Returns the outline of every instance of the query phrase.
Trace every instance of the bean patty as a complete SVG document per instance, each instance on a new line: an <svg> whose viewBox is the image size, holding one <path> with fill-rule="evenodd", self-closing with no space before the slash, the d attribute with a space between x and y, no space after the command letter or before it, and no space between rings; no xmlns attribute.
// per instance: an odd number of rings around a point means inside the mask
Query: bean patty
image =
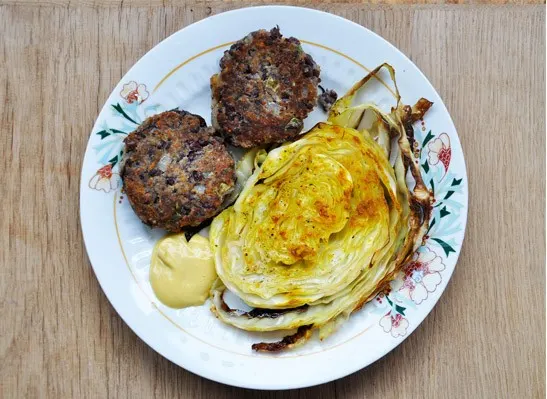
<svg viewBox="0 0 547 399"><path fill-rule="evenodd" d="M247 148L274 143L280 143L296 137L303 130L303 121L316 105L320 69L311 56L305 53L296 38L283 38L277 26L270 31L262 30L253 32L234 44L225 53L220 62L221 72L211 78L212 97L213 101L212 116L213 126L222 133L232 145Z"/></svg>
<svg viewBox="0 0 547 399"><path fill-rule="evenodd" d="M125 152L122 163L121 174L125 192L135 212L143 222L151 226L163 228L173 232L179 232L188 226L197 226L218 213L226 196L233 188L235 180L234 160L227 151L220 137L215 136L212 128L208 128L203 118L185 111L175 110L164 112L148 118L133 132L125 140Z"/></svg>

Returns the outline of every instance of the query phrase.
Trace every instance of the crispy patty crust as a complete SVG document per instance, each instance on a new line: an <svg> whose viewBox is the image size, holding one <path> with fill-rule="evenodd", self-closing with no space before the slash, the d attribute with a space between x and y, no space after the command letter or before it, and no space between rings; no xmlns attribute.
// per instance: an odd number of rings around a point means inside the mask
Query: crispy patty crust
<svg viewBox="0 0 547 399"><path fill-rule="evenodd" d="M179 110L164 112L148 118L133 132L125 138L125 152L122 163L121 174L125 192L134 211L143 222L151 226L163 228L173 232L179 232L188 226L196 226L218 213L226 196L233 188L235 180L234 160L227 151L220 138L216 137L212 128L207 128L205 121L200 116Z"/></svg>
<svg viewBox="0 0 547 399"><path fill-rule="evenodd" d="M221 72L211 78L212 97L213 101L212 116L213 126L222 133L232 145L247 148L274 143L280 143L296 137L303 128L303 121L316 105L320 69L311 56L303 51L299 41L294 38L283 38L277 26L270 31L262 30L253 32L231 46L225 53L220 62Z"/></svg>

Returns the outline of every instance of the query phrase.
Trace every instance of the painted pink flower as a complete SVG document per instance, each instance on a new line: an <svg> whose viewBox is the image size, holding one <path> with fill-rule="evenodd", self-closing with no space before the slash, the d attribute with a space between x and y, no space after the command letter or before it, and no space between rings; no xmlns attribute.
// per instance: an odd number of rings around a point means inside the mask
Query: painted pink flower
<svg viewBox="0 0 547 399"><path fill-rule="evenodd" d="M387 306L388 302L386 298L390 293L391 292L391 288L388 284L388 286L384 288L380 291L378 292L373 300L373 304L379 308L383 308Z"/></svg>
<svg viewBox="0 0 547 399"><path fill-rule="evenodd" d="M111 191L116 190L121 184L121 179L119 174L112 172L112 165L108 164L97 171L95 175L91 178L88 185L92 189L103 191L107 193Z"/></svg>
<svg viewBox="0 0 547 399"><path fill-rule="evenodd" d="M379 293L373 300L373 304L379 307L385 307L385 303L387 302L385 298L385 296L383 292Z"/></svg>
<svg viewBox="0 0 547 399"><path fill-rule="evenodd" d="M146 100L148 98L149 94L146 89L146 85L142 84L138 84L134 81L131 81L124 85L120 93L121 97L125 99L127 103L132 104L130 103L136 102L139 104Z"/></svg>
<svg viewBox="0 0 547 399"><path fill-rule="evenodd" d="M381 318L379 324L383 328L384 332L389 333L395 338L406 334L409 324L408 320L398 313L397 312L394 316L391 311L385 315Z"/></svg>
<svg viewBox="0 0 547 399"><path fill-rule="evenodd" d="M437 286L441 283L442 279L440 272L446 268L442 260L442 258L429 248L425 247L423 251L418 253L414 260L405 266L403 270L404 274L402 285L398 288L399 292L409 297L414 303L419 304L428 298L428 294L434 292Z"/></svg>
<svg viewBox="0 0 547 399"><path fill-rule="evenodd" d="M432 165L437 165L440 161L444 166L445 171L447 171L451 160L451 149L450 140L449 136L445 133L441 133L438 138L436 138L428 143L428 147L429 151L428 156L429 163Z"/></svg>

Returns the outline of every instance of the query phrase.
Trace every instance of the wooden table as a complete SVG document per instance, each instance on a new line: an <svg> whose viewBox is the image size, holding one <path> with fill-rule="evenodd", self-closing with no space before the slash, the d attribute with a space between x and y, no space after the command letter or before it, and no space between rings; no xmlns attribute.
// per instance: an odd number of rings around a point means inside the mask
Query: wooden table
<svg viewBox="0 0 547 399"><path fill-rule="evenodd" d="M415 333L390 354L373 365L344 379L312 388L281 393L251 391L229 387L197 377L162 358L132 333L108 303L96 280L84 250L79 222L79 175L84 151L94 120L112 88L135 61L166 36L201 18L237 7L237 3L197 1L187 5L172 1L139 1L137 6L110 0L54 1L18 1L0 6L0 108L1 182L3 203L0 215L1 239L0 397L135 397L234 398L238 397L341 398L536 398L545 397L545 40L545 6L391 6L340 4L309 5L344 16L375 31L400 48L424 71L441 95L453 117L465 150L469 179L469 219L464 247L453 278L437 306Z"/></svg>

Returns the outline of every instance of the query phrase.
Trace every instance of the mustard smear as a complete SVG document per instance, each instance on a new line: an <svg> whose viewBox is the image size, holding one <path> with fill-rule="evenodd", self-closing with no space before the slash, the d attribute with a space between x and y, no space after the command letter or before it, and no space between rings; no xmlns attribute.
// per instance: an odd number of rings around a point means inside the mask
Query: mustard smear
<svg viewBox="0 0 547 399"><path fill-rule="evenodd" d="M217 276L214 265L213 258L208 239L196 234L188 242L183 233L174 235L168 235L157 242L153 251L150 269L150 281L157 298L165 305L174 308L181 308L203 304L209 295L209 291Z"/></svg>

